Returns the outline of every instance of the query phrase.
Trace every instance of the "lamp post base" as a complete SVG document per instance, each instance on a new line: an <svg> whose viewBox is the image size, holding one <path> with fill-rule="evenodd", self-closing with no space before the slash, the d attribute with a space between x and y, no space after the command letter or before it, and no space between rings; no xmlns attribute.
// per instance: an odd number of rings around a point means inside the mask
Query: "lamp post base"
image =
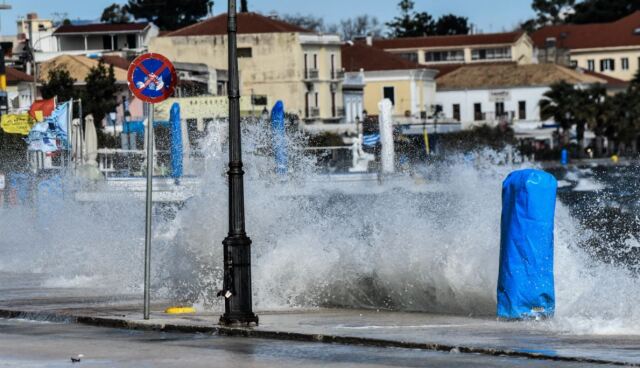
<svg viewBox="0 0 640 368"><path fill-rule="evenodd" d="M226 314L220 317L219 324L225 326L238 326L253 327L258 326L259 320L258 316L252 313L247 314Z"/></svg>

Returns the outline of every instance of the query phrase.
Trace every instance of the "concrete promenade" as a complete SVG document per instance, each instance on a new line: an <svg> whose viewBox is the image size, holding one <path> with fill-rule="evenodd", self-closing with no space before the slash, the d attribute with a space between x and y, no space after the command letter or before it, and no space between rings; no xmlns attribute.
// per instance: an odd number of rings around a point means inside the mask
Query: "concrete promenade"
<svg viewBox="0 0 640 368"><path fill-rule="evenodd" d="M64 322L129 329L208 334L362 346L403 348L458 353L474 353L492 356L523 357L537 360L572 363L640 366L640 336L613 336L575 335L553 331L543 322L500 322L491 317L482 318L382 311L332 309L299 310L274 312L258 311L261 325L255 328L223 327L217 324L219 313L199 312L193 315L172 316L162 313L167 304L154 304L151 320L142 320L142 299L130 296L102 296L100 290L66 289L45 289L19 287L0 287L0 318L18 318Z"/></svg>

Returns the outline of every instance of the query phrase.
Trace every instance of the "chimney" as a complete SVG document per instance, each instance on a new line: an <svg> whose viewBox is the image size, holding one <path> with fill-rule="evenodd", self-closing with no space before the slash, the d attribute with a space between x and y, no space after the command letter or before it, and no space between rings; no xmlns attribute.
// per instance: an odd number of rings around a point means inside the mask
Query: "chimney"
<svg viewBox="0 0 640 368"><path fill-rule="evenodd" d="M32 13L28 13L27 16L27 20L33 20L38 19L38 17L37 13L33 12Z"/></svg>
<svg viewBox="0 0 640 368"><path fill-rule="evenodd" d="M373 37L371 35L367 35L366 38L366 43L368 46L372 46L373 44Z"/></svg>

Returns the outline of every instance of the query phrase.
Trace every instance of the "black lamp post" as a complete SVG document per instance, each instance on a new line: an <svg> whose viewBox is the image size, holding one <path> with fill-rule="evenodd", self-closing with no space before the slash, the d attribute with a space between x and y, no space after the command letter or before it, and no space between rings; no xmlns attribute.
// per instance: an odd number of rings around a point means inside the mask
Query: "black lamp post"
<svg viewBox="0 0 640 368"><path fill-rule="evenodd" d="M225 298L225 312L220 319L220 323L224 325L231 325L238 324L247 325L258 324L258 318L252 311L251 270L251 254L250 249L251 241L247 236L245 230L243 177L244 173L241 155L240 102L236 32L237 34L236 5L236 0L228 0L228 57L229 79L228 87L229 109L229 169L228 174L229 196L229 234L223 241L224 263L224 282L223 289L219 294Z"/></svg>

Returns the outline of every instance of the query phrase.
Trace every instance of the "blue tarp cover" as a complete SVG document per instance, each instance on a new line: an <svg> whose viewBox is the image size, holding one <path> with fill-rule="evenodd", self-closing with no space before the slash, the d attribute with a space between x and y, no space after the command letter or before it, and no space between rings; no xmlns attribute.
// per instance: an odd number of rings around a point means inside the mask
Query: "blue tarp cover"
<svg viewBox="0 0 640 368"><path fill-rule="evenodd" d="M502 196L502 204L500 264L497 293L497 311L498 317L509 319L522 319L553 316L555 306L553 266L553 239L557 181L552 175L540 170L527 169L513 172L503 181Z"/></svg>

